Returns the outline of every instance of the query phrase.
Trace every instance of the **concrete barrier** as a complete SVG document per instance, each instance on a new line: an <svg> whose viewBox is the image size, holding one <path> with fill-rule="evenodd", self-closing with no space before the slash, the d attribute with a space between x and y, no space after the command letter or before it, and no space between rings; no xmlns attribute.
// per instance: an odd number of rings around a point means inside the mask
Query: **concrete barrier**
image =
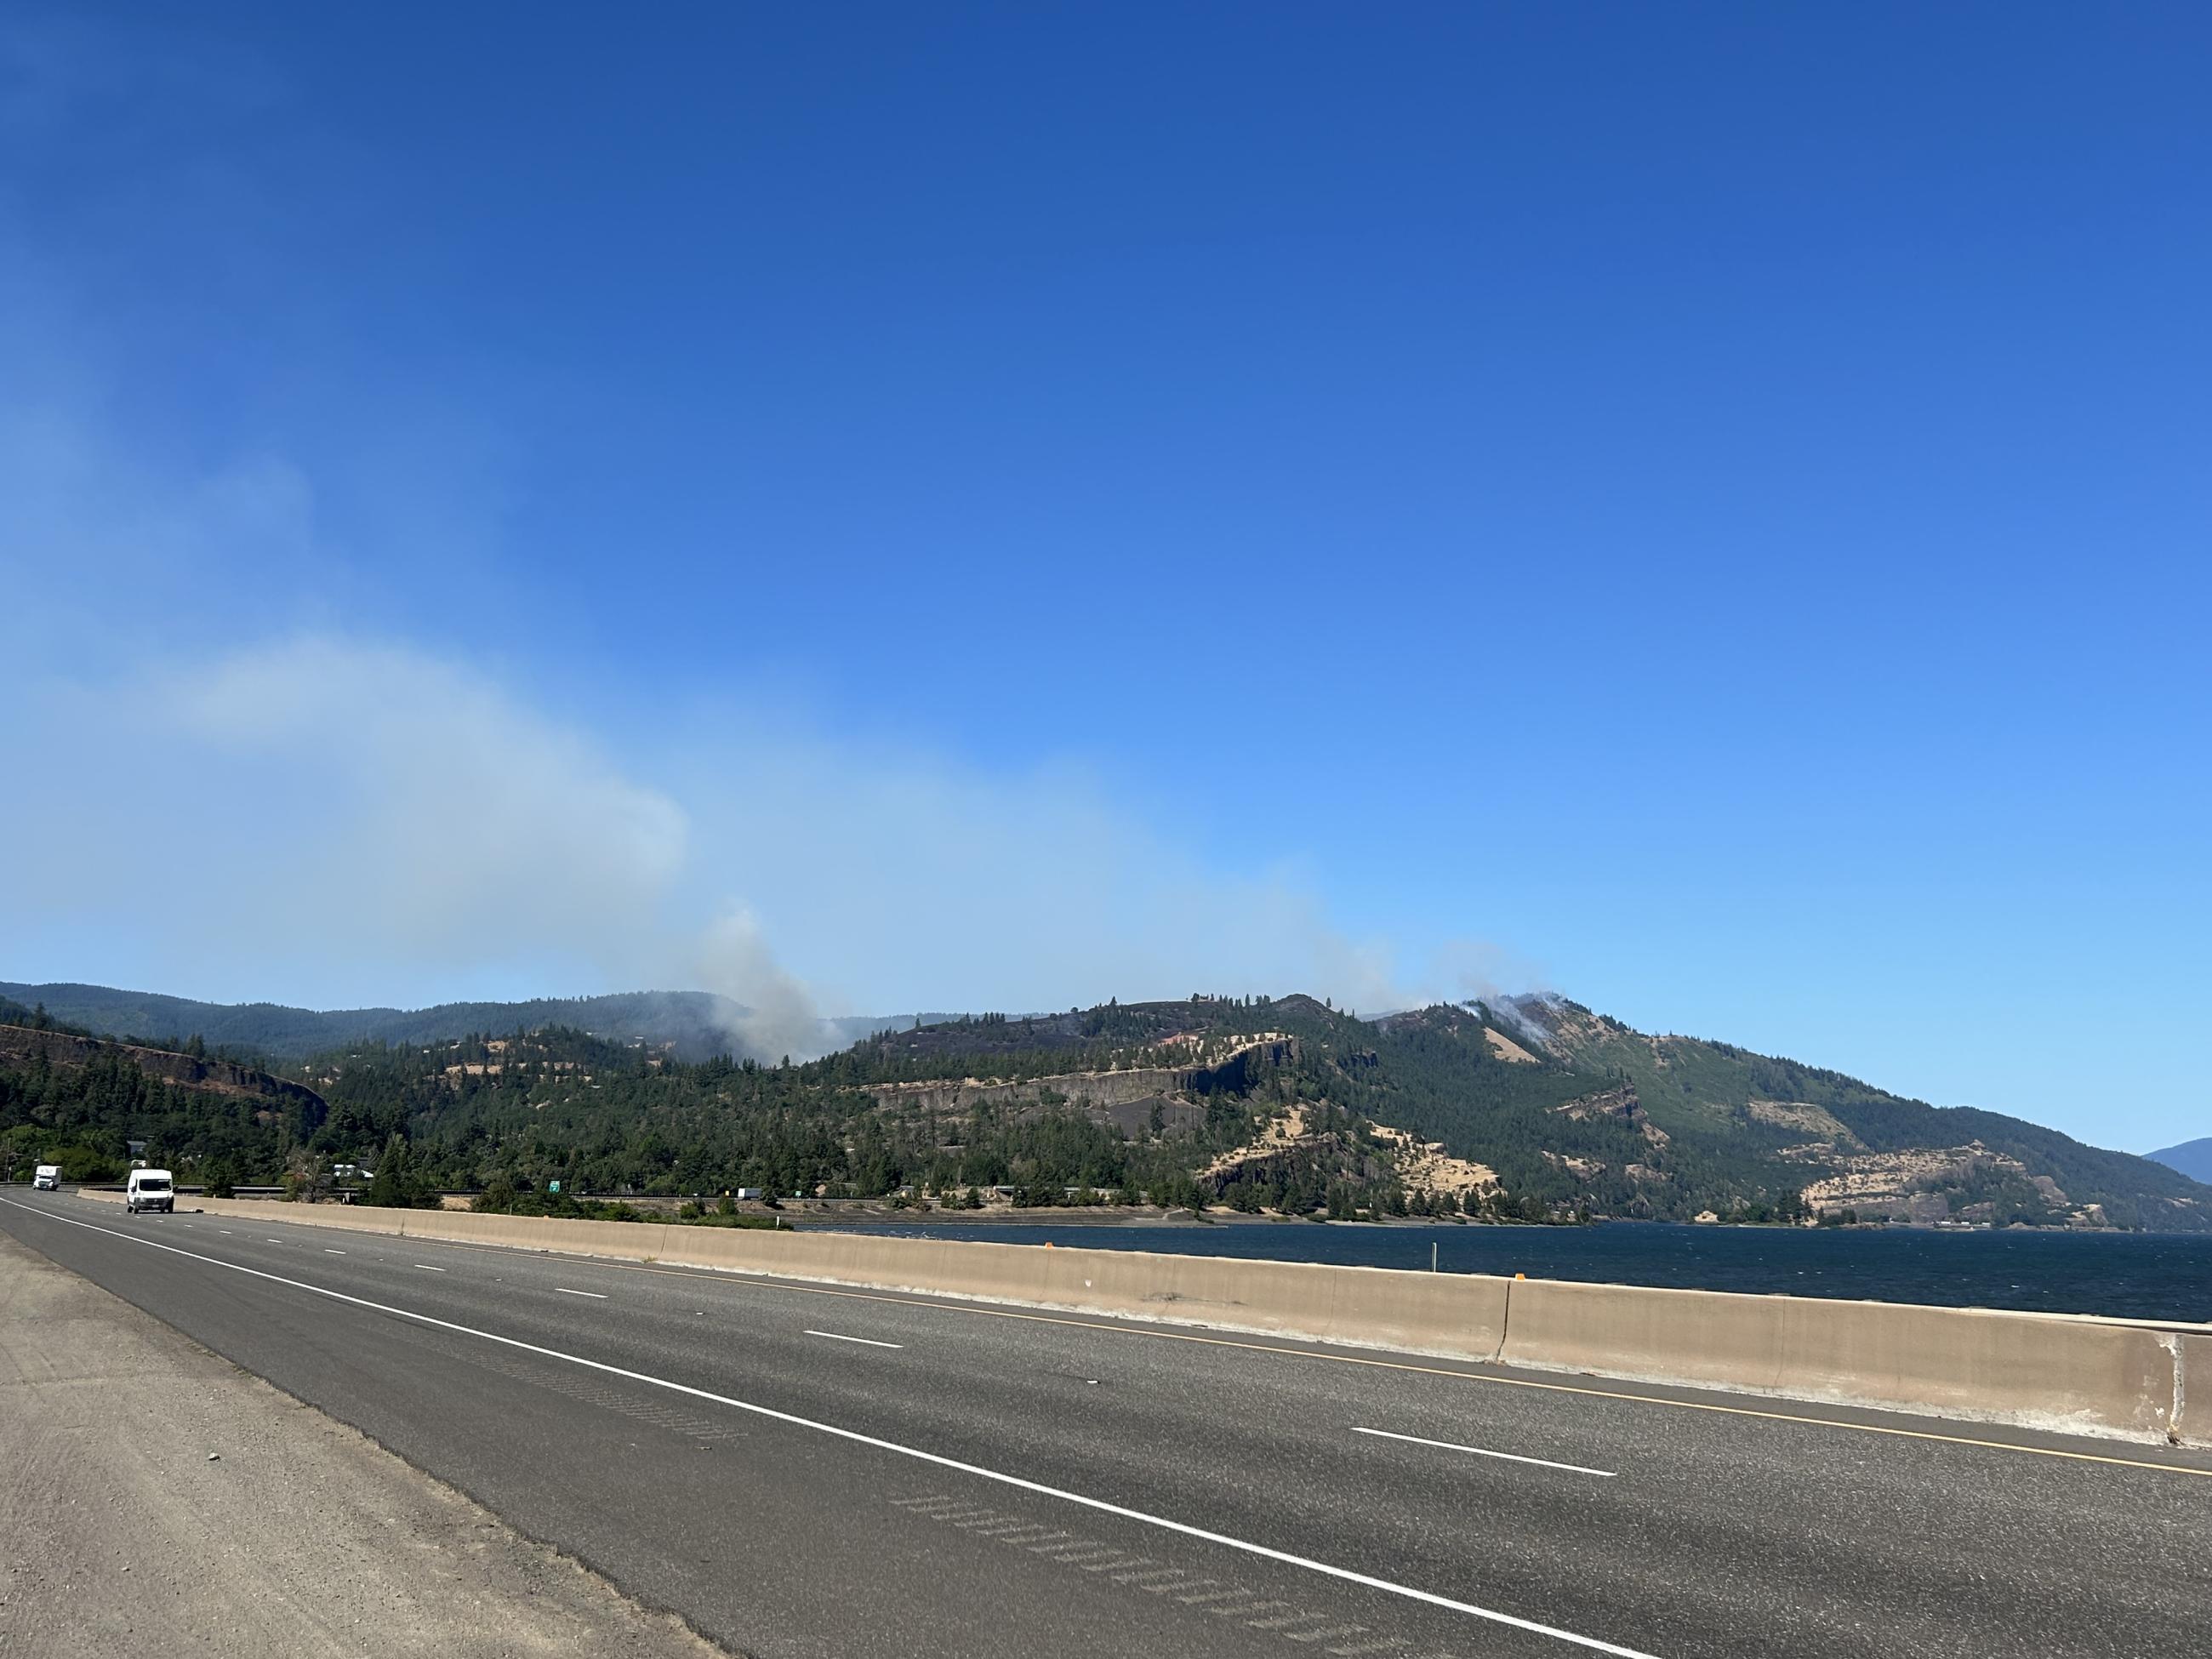
<svg viewBox="0 0 2212 1659"><path fill-rule="evenodd" d="M489 1214L441 1210L402 1211L404 1237L459 1243L477 1243L549 1252L593 1255L636 1261L659 1260L670 1224L658 1222L611 1222Z"/></svg>
<svg viewBox="0 0 2212 1659"><path fill-rule="evenodd" d="M246 1219L258 1219L395 1236L402 1232L407 1212L357 1205L288 1203L279 1200L223 1200L207 1198L179 1208L198 1208L212 1216Z"/></svg>
<svg viewBox="0 0 2212 1659"><path fill-rule="evenodd" d="M1111 1250L1044 1249L980 1242L888 1238L861 1234L519 1217L462 1212L204 1200L206 1212L420 1238L784 1276L818 1281L1485 1360L1496 1358L1505 1334L1506 1281L1497 1278Z"/></svg>
<svg viewBox="0 0 2212 1659"><path fill-rule="evenodd" d="M1074 1248L1052 1249L978 1242L872 1237L860 1234L730 1230L672 1225L662 1259L678 1263L1250 1333L1334 1341L1485 1360L1496 1357L1504 1333L1505 1281L1495 1278Z"/></svg>
<svg viewBox="0 0 2212 1659"><path fill-rule="evenodd" d="M2174 1334L2175 1378L2173 1415L2174 1439L2188 1444L2212 1444L2212 1334Z"/></svg>
<svg viewBox="0 0 2212 1659"><path fill-rule="evenodd" d="M265 1219L293 1224L396 1235L401 1231L407 1212L362 1206L334 1204L310 1205L263 1200L225 1200L185 1195L178 1200L178 1213L198 1211L214 1216ZM81 1199L123 1206L125 1194L81 1189L74 1195Z"/></svg>
<svg viewBox="0 0 2212 1659"><path fill-rule="evenodd" d="M2068 1316L1875 1303L1534 1280L1515 1284L1502 1358L1506 1364L2018 1424L2055 1431L2165 1440L2172 1426L2174 1340L2154 1330Z"/></svg>
<svg viewBox="0 0 2212 1659"><path fill-rule="evenodd" d="M756 1274L1488 1361L1544 1370L1698 1387L2139 1440L2212 1443L2212 1330L2059 1316L1399 1271L1291 1262L836 1233L483 1215L465 1212L203 1200L210 1214Z"/></svg>

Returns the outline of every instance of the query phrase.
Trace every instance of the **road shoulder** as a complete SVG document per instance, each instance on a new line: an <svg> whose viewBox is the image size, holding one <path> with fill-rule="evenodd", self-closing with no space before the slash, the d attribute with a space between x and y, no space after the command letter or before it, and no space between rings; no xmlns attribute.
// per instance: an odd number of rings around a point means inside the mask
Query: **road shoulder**
<svg viewBox="0 0 2212 1659"><path fill-rule="evenodd" d="M0 1241L0 1655L97 1656L142 1647L252 1659L284 1656L619 1656L623 1659L715 1659L721 1652L671 1617L650 1613L569 1559L522 1537L480 1505L419 1472L351 1429L298 1402L11 1238Z"/></svg>

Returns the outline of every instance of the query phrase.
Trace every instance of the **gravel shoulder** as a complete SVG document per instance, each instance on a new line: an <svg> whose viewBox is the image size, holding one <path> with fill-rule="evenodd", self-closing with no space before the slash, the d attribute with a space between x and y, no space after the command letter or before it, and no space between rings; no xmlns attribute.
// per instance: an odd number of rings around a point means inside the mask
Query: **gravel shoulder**
<svg viewBox="0 0 2212 1659"><path fill-rule="evenodd" d="M715 1659L723 1653L669 1616L650 1613L569 1559L523 1537L466 1497L420 1473L362 1435L271 1388L104 1291L0 1234L0 1654L69 1659L145 1650L251 1659L283 1656L618 1656L622 1659Z"/></svg>

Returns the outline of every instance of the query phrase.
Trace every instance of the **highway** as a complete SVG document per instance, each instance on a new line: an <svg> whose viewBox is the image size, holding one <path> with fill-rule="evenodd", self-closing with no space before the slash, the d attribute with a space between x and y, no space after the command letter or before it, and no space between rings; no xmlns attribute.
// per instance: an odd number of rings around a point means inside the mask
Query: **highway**
<svg viewBox="0 0 2212 1659"><path fill-rule="evenodd" d="M339 1419L736 1652L765 1656L1196 1654L1429 1659L1454 1656L2128 1656L2200 1659L2212 1642L2212 1455L948 1301L313 1228L195 1213L126 1218L116 1206L15 1188L0 1195L0 1228L280 1388Z"/></svg>

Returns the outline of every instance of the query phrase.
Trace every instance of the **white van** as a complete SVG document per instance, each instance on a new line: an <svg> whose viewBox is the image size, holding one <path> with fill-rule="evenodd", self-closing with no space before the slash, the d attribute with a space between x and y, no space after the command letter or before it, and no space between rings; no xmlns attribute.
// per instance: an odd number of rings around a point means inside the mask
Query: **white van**
<svg viewBox="0 0 2212 1659"><path fill-rule="evenodd" d="M140 1168L130 1171L126 1187L126 1212L134 1214L141 1211L172 1212L173 1208L173 1188L171 1172L166 1170Z"/></svg>
<svg viewBox="0 0 2212 1659"><path fill-rule="evenodd" d="M59 1167L56 1164L43 1164L34 1166L33 1190L58 1191L60 1177Z"/></svg>

